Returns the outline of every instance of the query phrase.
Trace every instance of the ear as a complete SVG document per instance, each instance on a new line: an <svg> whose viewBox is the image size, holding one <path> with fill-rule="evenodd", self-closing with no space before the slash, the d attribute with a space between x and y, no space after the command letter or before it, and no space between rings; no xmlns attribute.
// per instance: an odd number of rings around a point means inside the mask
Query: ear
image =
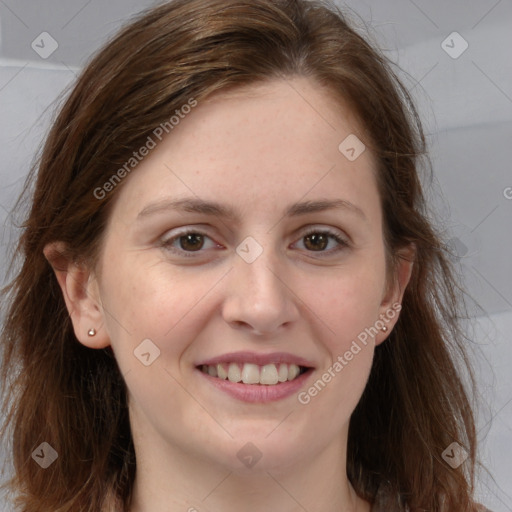
<svg viewBox="0 0 512 512"><path fill-rule="evenodd" d="M403 295L411 277L416 253L416 248L414 244L408 246L399 250L397 254L397 265L395 269L392 282L388 283L387 288L382 300L380 307L380 320L379 327L385 326L385 331L380 330L375 337L375 344L377 345L383 342L389 335L398 320L402 305Z"/></svg>
<svg viewBox="0 0 512 512"><path fill-rule="evenodd" d="M91 270L84 264L79 264L71 259L64 243L60 242L54 242L44 246L44 255L53 268L58 282L62 291L67 308L73 324L75 334L80 343L90 348L104 348L110 345L110 341L104 327L103 316L103 310L101 306L97 281ZM88 335L91 329L95 330L95 336Z"/></svg>

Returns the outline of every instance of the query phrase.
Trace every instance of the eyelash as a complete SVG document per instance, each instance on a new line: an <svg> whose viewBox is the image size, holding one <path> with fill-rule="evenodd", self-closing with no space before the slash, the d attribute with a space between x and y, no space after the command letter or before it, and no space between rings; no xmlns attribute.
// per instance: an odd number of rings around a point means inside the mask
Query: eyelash
<svg viewBox="0 0 512 512"><path fill-rule="evenodd" d="M190 257L198 257L195 255L205 251L201 249L197 251L186 251L182 249L177 249L171 245L182 237L192 234L198 235L213 240L207 234L198 230L190 229L177 234L170 238L161 241L161 245L164 249L181 256ZM299 238L302 239L310 235L315 234L327 235L331 239L335 240L339 245L337 248L326 251L306 251L313 253L318 253L323 257L323 255L332 255L349 247L349 242L343 238L336 232L326 229L310 228Z"/></svg>

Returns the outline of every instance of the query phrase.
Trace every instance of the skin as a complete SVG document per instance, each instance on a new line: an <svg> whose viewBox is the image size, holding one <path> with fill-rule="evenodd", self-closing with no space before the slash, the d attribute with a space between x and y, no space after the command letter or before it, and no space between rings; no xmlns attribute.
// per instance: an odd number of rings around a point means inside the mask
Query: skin
<svg viewBox="0 0 512 512"><path fill-rule="evenodd" d="M315 370L302 389L306 390L347 351L358 335L399 302L411 273L411 263L401 263L392 282L387 283L381 207L375 177L375 163L368 149L351 163L337 148L342 140L361 131L350 110L309 79L277 80L214 96L199 104L133 171L117 194L97 266L92 269L63 260L59 242L46 247L45 254L56 270L79 341L92 349L112 346L129 391L129 410L138 465L131 512L268 510L325 512L335 510L370 511L370 504L356 496L346 476L346 453L349 418L360 398L368 378L375 346L387 338L399 314L387 323L388 332L380 332L306 405L299 403L296 394L274 403L246 404L219 391L194 369L198 361L234 351L289 352L314 362ZM235 209L238 219L164 209L137 218L140 212L158 202L191 196L218 202ZM348 209L333 209L285 218L284 209L296 201L342 199L360 208L362 216ZM177 251L184 246L176 236L185 226L208 236L199 252L188 251L192 258L171 252L161 241L166 239ZM319 251L304 236L309 227L333 231L349 243L344 248L333 239ZM160 349L160 357L146 367L134 355L135 348L147 337ZM248 235L254 238L264 251L253 263L246 263L235 250ZM250 469L236 455L248 441L255 445L263 457ZM98 331L94 337L86 335L91 326Z"/></svg>

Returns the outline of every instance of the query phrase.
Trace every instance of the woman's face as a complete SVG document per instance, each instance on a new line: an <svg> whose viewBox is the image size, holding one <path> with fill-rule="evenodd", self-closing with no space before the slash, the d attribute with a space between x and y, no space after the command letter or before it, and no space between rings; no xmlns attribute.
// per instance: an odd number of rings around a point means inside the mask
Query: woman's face
<svg viewBox="0 0 512 512"><path fill-rule="evenodd" d="M195 107L133 170L119 192L107 227L93 292L100 306L97 338L111 345L127 386L134 439L154 456L186 454L242 472L249 468L276 469L303 462L326 450L338 458L344 449L349 419L363 391L370 371L375 344L387 335L372 328L383 314L390 330L398 315L392 306L401 297L387 287L381 208L370 150L363 151L353 134L360 133L353 117L317 85L303 78L286 81L275 81L211 98ZM294 378L298 366L308 370Z"/></svg>

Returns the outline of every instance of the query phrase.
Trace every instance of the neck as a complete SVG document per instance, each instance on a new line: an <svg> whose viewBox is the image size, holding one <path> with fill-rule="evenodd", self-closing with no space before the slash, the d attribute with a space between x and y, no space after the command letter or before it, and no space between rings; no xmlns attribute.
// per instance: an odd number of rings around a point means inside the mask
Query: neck
<svg viewBox="0 0 512 512"><path fill-rule="evenodd" d="M291 466L273 465L268 456L265 465L263 459L249 470L220 465L214 460L205 459L163 442L144 445L144 439L134 440L137 457L137 470L129 512L201 512L205 510L221 510L225 512L259 512L263 510L279 510L283 512L330 512L334 510L342 512L369 512L371 506L356 495L346 475L346 434L336 446L328 446L314 457L297 460Z"/></svg>

